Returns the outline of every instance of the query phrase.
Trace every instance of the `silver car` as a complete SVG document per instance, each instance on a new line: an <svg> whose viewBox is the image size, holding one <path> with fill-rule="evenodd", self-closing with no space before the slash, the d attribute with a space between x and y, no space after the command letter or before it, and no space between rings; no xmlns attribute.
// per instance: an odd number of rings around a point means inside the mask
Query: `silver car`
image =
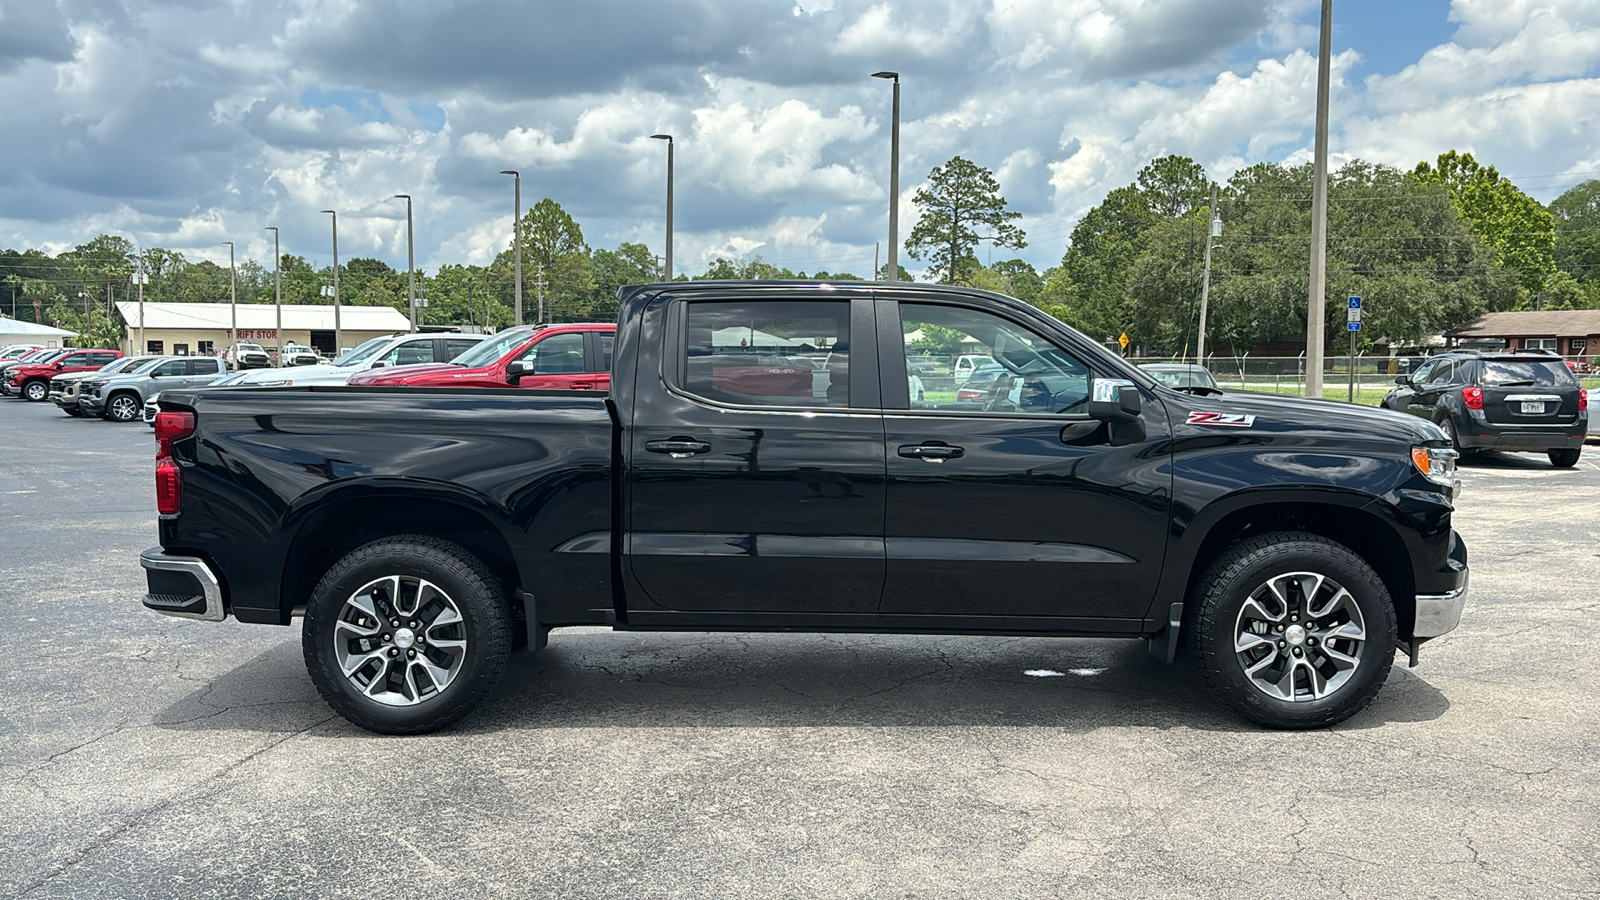
<svg viewBox="0 0 1600 900"><path fill-rule="evenodd" d="M223 361L215 357L165 357L153 361L129 373L108 377L98 377L84 381L80 386L79 407L83 416L100 415L111 421L128 422L139 420L146 398L163 390L208 385L224 376Z"/></svg>

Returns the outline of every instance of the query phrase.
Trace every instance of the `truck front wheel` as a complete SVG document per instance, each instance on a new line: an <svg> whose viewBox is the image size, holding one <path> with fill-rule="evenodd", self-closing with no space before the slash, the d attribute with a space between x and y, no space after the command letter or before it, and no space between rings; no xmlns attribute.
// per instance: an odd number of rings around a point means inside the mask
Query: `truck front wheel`
<svg viewBox="0 0 1600 900"><path fill-rule="evenodd" d="M308 602L302 637L303 654L312 679L323 698L348 721L367 730L389 734L419 734L437 730L464 718L492 689L502 675L511 647L510 614L502 585L480 560L458 545L432 537L410 535L382 539L357 548L340 559L322 578Z"/></svg>
<svg viewBox="0 0 1600 900"><path fill-rule="evenodd" d="M1213 691L1248 720L1273 728L1298 729L1326 727L1343 721L1371 704L1386 680L1394 658L1397 620L1388 590L1368 563L1349 549L1327 538L1303 532L1274 532L1235 543L1210 568L1198 583L1193 635L1205 676Z"/></svg>

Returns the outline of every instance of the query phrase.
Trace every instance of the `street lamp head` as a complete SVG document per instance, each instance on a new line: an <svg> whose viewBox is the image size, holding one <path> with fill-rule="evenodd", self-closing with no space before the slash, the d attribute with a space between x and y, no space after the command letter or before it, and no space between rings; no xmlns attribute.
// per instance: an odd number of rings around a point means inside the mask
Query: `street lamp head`
<svg viewBox="0 0 1600 900"><path fill-rule="evenodd" d="M516 176L520 176L520 172L517 170L503 170L498 174L502 174Z"/></svg>
<svg viewBox="0 0 1600 900"><path fill-rule="evenodd" d="M265 226L263 230L270 230L275 232L279 232L279 228L275 226Z"/></svg>
<svg viewBox="0 0 1600 900"><path fill-rule="evenodd" d="M673 136L669 134L654 134L649 137L652 139L665 140L671 143L673 140Z"/></svg>
<svg viewBox="0 0 1600 900"><path fill-rule="evenodd" d="M332 209L324 209L319 212L327 214L332 214L336 215L336 211Z"/></svg>
<svg viewBox="0 0 1600 900"><path fill-rule="evenodd" d="M405 194L400 194L392 195L391 199L405 199L409 201L411 200L410 194Z"/></svg>
<svg viewBox="0 0 1600 900"><path fill-rule="evenodd" d="M891 71L881 71L879 72L873 73L871 77L886 79L891 79L897 82L899 78L899 73Z"/></svg>

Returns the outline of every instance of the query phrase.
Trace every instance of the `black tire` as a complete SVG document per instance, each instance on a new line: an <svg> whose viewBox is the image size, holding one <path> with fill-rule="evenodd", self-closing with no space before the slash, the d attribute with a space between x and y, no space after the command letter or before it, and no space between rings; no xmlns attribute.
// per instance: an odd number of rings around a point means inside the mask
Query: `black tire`
<svg viewBox="0 0 1600 900"><path fill-rule="evenodd" d="M1388 590L1369 565L1349 548L1321 536L1300 532L1274 532L1235 543L1207 570L1196 587L1191 636L1205 677L1212 691L1246 719L1269 728L1304 729L1327 727L1349 718L1371 704L1388 677L1396 647L1396 615ZM1319 621L1333 623L1355 610L1364 638L1355 643L1324 629L1322 645L1305 637L1315 619L1307 615L1297 643L1292 624L1282 640L1271 633L1276 626L1266 625L1267 642L1236 651L1249 632L1257 621L1243 612L1252 595L1262 596L1270 580L1287 577L1292 573L1311 573L1344 590L1337 613ZM1269 693L1265 678L1247 675L1245 656L1257 653L1265 677L1284 667L1268 664L1276 658L1286 665L1289 699ZM1357 661L1347 675L1324 676L1325 684L1340 679L1324 696L1312 697L1315 676L1309 670L1336 668L1328 650ZM1287 619L1299 608L1291 604L1279 619ZM1302 683L1308 696L1299 696Z"/></svg>
<svg viewBox="0 0 1600 900"><path fill-rule="evenodd" d="M135 394L128 392L122 392L111 395L106 401L103 416L110 421L124 423L138 420L142 411L142 403Z"/></svg>
<svg viewBox="0 0 1600 900"><path fill-rule="evenodd" d="M346 554L321 579L308 602L301 645L308 671L320 694L342 717L362 728L382 734L420 734L439 730L463 718L493 689L503 673L511 647L511 615L503 585L478 558L456 544L432 536L404 535L373 541ZM379 620L369 648L353 638L355 625L372 625L352 618L361 615L355 601L395 613L395 605L385 606L382 592L358 593L389 578L425 580L440 591L428 604L412 599L420 626L413 635L409 621L396 618L402 627L394 628ZM427 665L422 657L399 668L381 658L386 653L400 663L400 646L413 646L433 642L423 653L438 669L451 668L453 674L444 686L428 693L433 677L418 691L419 677L413 667ZM453 624L437 624L443 613L426 614L441 595L461 620ZM369 660L347 677L339 661L340 654L360 656ZM441 644L462 642L459 653L441 650ZM390 703L372 698L376 684ZM365 675L370 676L365 691L359 681Z"/></svg>
<svg viewBox="0 0 1600 900"><path fill-rule="evenodd" d="M48 398L48 383L42 380L33 380L24 384L21 388L21 395L30 402L40 402Z"/></svg>
<svg viewBox="0 0 1600 900"><path fill-rule="evenodd" d="M62 407L64 414L70 417L81 417L81 412L75 407Z"/></svg>
<svg viewBox="0 0 1600 900"><path fill-rule="evenodd" d="M1553 449L1546 452L1553 466L1561 468L1570 468L1576 465L1581 455L1581 448L1568 448L1564 449Z"/></svg>
<svg viewBox="0 0 1600 900"><path fill-rule="evenodd" d="M1436 423L1445 434L1450 446L1462 457L1469 455L1473 452L1462 447L1452 416L1446 415Z"/></svg>

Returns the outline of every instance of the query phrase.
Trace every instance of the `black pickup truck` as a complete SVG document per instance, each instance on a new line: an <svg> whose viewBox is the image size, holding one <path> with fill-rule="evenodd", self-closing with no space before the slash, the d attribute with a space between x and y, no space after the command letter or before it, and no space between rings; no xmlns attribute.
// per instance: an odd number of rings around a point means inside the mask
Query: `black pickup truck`
<svg viewBox="0 0 1600 900"><path fill-rule="evenodd" d="M163 391L156 423L160 547L144 552L148 608L167 615L285 625L302 614L304 659L320 693L353 724L387 733L427 733L460 719L494 687L514 646L542 647L552 627L606 624L618 630L855 632L1138 637L1169 662L1186 637L1215 693L1246 717L1267 727L1320 728L1369 705L1387 678L1397 647L1415 664L1418 645L1457 626L1468 582L1465 547L1451 528L1456 456L1436 426L1406 415L1329 402L1165 387L1077 332L1023 303L996 294L921 284L694 281L623 289L610 394L450 388L312 388ZM1006 372L979 391L940 391L905 356L938 343L991 356Z"/></svg>

